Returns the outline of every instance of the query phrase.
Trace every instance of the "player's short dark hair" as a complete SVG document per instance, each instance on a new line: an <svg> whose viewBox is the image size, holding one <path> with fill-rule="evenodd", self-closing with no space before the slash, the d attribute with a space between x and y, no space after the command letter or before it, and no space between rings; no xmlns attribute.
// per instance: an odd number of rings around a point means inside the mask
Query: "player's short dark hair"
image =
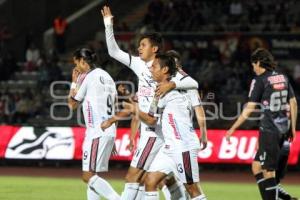
<svg viewBox="0 0 300 200"><path fill-rule="evenodd" d="M178 67L182 67L181 64L181 57L179 53L180 52L178 52L174 50L169 50L165 53L168 55L174 58L175 59L175 63L178 65L180 66Z"/></svg>
<svg viewBox="0 0 300 200"><path fill-rule="evenodd" d="M87 48L79 48L81 49L77 49L73 54L73 57L77 60L83 59L86 63L88 63L91 68L95 68L97 64L97 57L96 53L92 50Z"/></svg>
<svg viewBox="0 0 300 200"><path fill-rule="evenodd" d="M266 69L267 70L274 71L277 65L277 64L274 59L273 55L266 49L262 48L257 48L251 55L251 63L255 63L259 61L260 62L260 66Z"/></svg>
<svg viewBox="0 0 300 200"><path fill-rule="evenodd" d="M140 40L146 39L144 38L149 39L149 40L152 45L153 46L157 46L158 48L158 49L157 53L161 52L163 48L163 39L161 34L157 32L152 32L154 33L146 33L141 35L139 39L139 43L142 41Z"/></svg>
<svg viewBox="0 0 300 200"><path fill-rule="evenodd" d="M175 76L175 75L177 71L176 64L174 58L170 56L165 53L160 53L156 54L155 58L158 59L159 59L160 66L163 67L168 67L168 72L170 75L171 76Z"/></svg>

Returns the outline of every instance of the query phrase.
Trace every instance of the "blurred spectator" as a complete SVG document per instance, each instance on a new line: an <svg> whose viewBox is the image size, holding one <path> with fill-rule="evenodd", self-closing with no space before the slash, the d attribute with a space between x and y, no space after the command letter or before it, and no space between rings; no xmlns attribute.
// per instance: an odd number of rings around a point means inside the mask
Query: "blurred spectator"
<svg viewBox="0 0 300 200"><path fill-rule="evenodd" d="M36 43L31 43L29 47L26 51L26 59L25 70L28 71L33 71L37 69L38 63L40 60L40 51L35 44Z"/></svg>
<svg viewBox="0 0 300 200"><path fill-rule="evenodd" d="M14 96L12 93L9 93L7 99L7 101L5 107L6 123L10 124L14 123L14 118L16 110L16 104Z"/></svg>
<svg viewBox="0 0 300 200"><path fill-rule="evenodd" d="M237 23L239 19L243 13L243 9L241 1L235 0L233 0L230 5L230 9L229 13L231 18L229 23Z"/></svg>
<svg viewBox="0 0 300 200"><path fill-rule="evenodd" d="M31 115L33 110L32 109L32 104L33 104L32 100L33 96L30 90L28 88L25 93L24 91L22 94L22 96L19 101L16 102L16 106L15 121L17 124L21 124L26 123L28 119Z"/></svg>
<svg viewBox="0 0 300 200"><path fill-rule="evenodd" d="M66 48L65 46L66 34L67 26L67 22L65 18L60 15L58 15L54 20L53 25L55 38L55 42L56 48L59 54L65 53Z"/></svg>
<svg viewBox="0 0 300 200"><path fill-rule="evenodd" d="M294 68L293 74L293 78L295 82L299 85L300 85L300 64L297 64Z"/></svg>

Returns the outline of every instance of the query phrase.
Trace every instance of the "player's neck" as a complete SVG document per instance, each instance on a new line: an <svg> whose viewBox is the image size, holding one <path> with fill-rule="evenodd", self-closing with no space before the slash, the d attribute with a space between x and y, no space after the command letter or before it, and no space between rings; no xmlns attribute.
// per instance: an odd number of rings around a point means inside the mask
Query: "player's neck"
<svg viewBox="0 0 300 200"><path fill-rule="evenodd" d="M155 53L153 56L149 57L150 58L143 60L147 63L153 61L155 58Z"/></svg>
<svg viewBox="0 0 300 200"><path fill-rule="evenodd" d="M168 83L170 81L169 78L170 77L164 77L161 82L158 82L163 84L164 83Z"/></svg>

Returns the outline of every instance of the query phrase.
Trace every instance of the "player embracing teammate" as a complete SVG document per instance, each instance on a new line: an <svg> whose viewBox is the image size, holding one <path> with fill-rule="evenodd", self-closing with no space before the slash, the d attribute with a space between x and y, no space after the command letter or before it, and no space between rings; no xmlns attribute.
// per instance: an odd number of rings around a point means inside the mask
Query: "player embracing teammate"
<svg viewBox="0 0 300 200"><path fill-rule="evenodd" d="M138 76L138 103L139 109L143 112L148 113L155 95L161 96L175 88L179 90L198 89L198 83L189 76L177 72L175 77L164 84L158 84L153 78L150 69L157 54L162 51L162 39L160 34L155 33L145 34L140 37L138 50L139 56L133 56L121 50L114 39L112 15L109 7L105 5L101 11L104 19L105 31L106 39L109 55L130 68ZM126 200L135 199L140 197L139 193L143 193L144 188L143 179L151 164L157 154L160 150L164 143L164 139L161 133L156 130L156 125L150 125L142 121L140 128L140 137L139 142L125 179L126 183L121 198ZM168 185L172 188L171 195L176 196L172 199L185 199L184 194L179 184L174 181Z"/></svg>

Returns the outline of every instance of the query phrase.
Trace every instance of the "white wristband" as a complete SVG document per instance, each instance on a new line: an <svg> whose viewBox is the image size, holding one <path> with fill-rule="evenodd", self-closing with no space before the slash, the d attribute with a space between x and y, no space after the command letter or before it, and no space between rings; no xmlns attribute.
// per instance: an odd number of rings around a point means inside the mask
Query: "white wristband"
<svg viewBox="0 0 300 200"><path fill-rule="evenodd" d="M70 89L75 89L77 86L78 85L74 82L72 82L71 85Z"/></svg>
<svg viewBox="0 0 300 200"><path fill-rule="evenodd" d="M107 16L109 17L104 17L104 24L105 26L110 25L112 25L112 20L113 16Z"/></svg>

